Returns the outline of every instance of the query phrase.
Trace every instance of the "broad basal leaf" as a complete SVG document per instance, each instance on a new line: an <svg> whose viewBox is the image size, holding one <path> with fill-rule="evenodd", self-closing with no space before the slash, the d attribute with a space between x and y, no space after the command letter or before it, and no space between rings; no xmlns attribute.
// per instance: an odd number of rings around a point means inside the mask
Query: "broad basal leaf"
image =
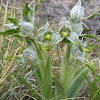
<svg viewBox="0 0 100 100"><path fill-rule="evenodd" d="M66 95L65 90L63 86L58 79L54 77L55 87L55 93L54 100L57 100L66 99Z"/></svg>
<svg viewBox="0 0 100 100"><path fill-rule="evenodd" d="M71 52L72 44L73 43L68 43L67 46L66 52L64 53L64 57L62 59L60 66L60 82L62 83L64 80L66 76L65 77L66 67L68 67L68 64Z"/></svg>
<svg viewBox="0 0 100 100"><path fill-rule="evenodd" d="M78 94L82 87L84 83L85 78L84 77L82 74L82 73L86 72L87 69L86 66L83 66L79 68L75 71L74 77L72 81L67 90L67 97L70 98L75 98Z"/></svg>
<svg viewBox="0 0 100 100"><path fill-rule="evenodd" d="M84 84L85 78L82 74L74 81L74 82L71 86L67 92L67 98L73 98L77 97L77 96L81 89Z"/></svg>
<svg viewBox="0 0 100 100"><path fill-rule="evenodd" d="M47 64L45 70L43 78L43 80L41 88L41 93L43 97L47 100L48 99L50 99L52 86L52 69L53 59L52 58L48 58Z"/></svg>

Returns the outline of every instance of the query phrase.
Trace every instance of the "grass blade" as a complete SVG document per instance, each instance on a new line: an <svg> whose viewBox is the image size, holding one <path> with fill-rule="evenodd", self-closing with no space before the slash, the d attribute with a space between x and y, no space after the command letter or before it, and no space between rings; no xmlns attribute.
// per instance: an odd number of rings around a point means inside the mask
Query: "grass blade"
<svg viewBox="0 0 100 100"><path fill-rule="evenodd" d="M33 89L31 85L28 83L24 77L21 77L14 73L13 72L14 77L19 81L21 85L24 85L26 89L30 89L30 92L33 97L37 99L38 99L38 96L35 90L36 89Z"/></svg>

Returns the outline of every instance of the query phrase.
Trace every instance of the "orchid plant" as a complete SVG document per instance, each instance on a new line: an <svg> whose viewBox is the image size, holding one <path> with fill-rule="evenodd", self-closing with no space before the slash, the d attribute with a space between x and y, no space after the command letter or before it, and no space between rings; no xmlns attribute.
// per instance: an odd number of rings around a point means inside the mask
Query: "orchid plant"
<svg viewBox="0 0 100 100"><path fill-rule="evenodd" d="M13 74L18 81L23 85L25 86L25 88L30 90L29 93L34 99L39 100L51 100L49 99L55 100L59 100L68 98L72 98L75 99L80 91L82 87L84 84L85 78L82 73L88 74L89 71L92 71L94 75L95 73L95 69L92 63L93 62L88 61L86 57L87 53L88 50L92 50L90 45L87 45L85 41L82 41L83 37L92 37L92 38L97 39L93 36L89 35L87 36L86 34L84 35L82 34L83 30L83 25L82 25L84 18L84 9L81 4L81 0L79 0L75 6L72 9L70 13L70 17L68 21L64 16L61 20L59 24L59 28L57 32L54 32L50 27L48 21L42 28L38 29L37 33L38 41L35 39L34 34L34 15L36 11L36 7L32 8L26 3L24 9L23 7L22 16L22 20L12 19L14 18L8 18L8 19L11 23L12 24L7 24L5 25L9 28L4 32L0 32L0 35L8 36L13 37L19 37L25 39L25 40L27 44L25 49L24 49L22 54L15 57L15 61L26 64L31 65L31 69L34 73L33 72L36 82L37 88L33 87L24 77L21 77L14 73ZM60 43L64 43L67 47L63 57L59 66L58 73L59 71L60 75L57 75L53 74L53 68L54 56L49 52L52 51L53 47ZM79 37L82 37L80 41ZM46 45L46 49L44 49L45 47Z"/></svg>

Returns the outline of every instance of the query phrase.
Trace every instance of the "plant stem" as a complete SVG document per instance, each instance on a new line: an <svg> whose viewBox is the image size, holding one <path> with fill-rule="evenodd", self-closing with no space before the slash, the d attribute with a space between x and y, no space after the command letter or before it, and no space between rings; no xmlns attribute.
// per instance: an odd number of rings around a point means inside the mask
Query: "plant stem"
<svg viewBox="0 0 100 100"><path fill-rule="evenodd" d="M59 52L59 45L57 43L57 51L59 59L59 63L61 63L61 60Z"/></svg>

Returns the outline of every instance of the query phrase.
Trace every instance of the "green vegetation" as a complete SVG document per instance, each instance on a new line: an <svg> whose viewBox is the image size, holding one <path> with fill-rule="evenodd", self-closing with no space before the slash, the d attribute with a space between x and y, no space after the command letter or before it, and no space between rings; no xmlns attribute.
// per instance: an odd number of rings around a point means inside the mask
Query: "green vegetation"
<svg viewBox="0 0 100 100"><path fill-rule="evenodd" d="M1 51L0 55L1 59L0 72L0 100L35 100L33 99L40 100L68 100L72 99L73 100L77 99L81 100L85 95L86 90L83 87L87 80L89 88L87 96L88 95L88 100L96 100L100 99L100 89L99 84L100 80L100 76L96 71L93 61L89 61L89 53L91 53L93 49L98 48L98 46L97 45L87 44L87 41L84 41L88 38L92 38L98 41L98 39L94 36L88 34L82 34L83 30L83 25L82 27L83 20L90 17L88 17L84 18L84 9L81 5L81 1L79 0L75 6L72 9L70 13L70 18L68 21L64 16L61 20L59 24L59 28L56 32L50 28L50 26L48 22L42 27L37 29L38 30L35 29L34 16L36 12L38 5L37 3L32 9L28 3L26 3L23 9L20 20L11 17L7 19L11 22L8 24L6 24L7 13L7 9L6 9L4 22L2 32L0 32L1 40L1 45L0 49ZM63 43L65 47L62 51L59 45ZM90 76L89 77L90 73L93 77L93 81L91 81ZM80 96L79 94L83 88L83 91ZM55 49L56 46L60 48ZM7 26L5 28L4 24ZM14 8L13 11L11 12L14 12ZM34 33L36 32L37 34Z"/></svg>

